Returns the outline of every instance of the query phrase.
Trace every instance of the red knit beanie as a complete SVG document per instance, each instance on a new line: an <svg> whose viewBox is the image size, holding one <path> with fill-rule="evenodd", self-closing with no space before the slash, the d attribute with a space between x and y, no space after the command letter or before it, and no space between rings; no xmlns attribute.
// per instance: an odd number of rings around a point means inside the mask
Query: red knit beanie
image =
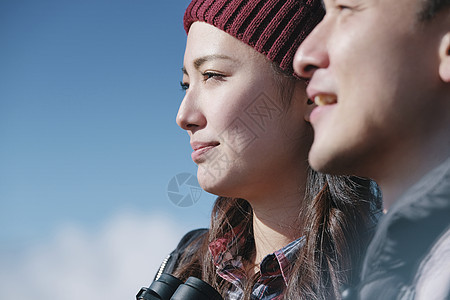
<svg viewBox="0 0 450 300"><path fill-rule="evenodd" d="M294 74L292 64L295 53L300 44L320 21L325 13L320 0L192 0L184 15L184 27L187 33L193 22L202 21L210 24L224 31L254 48L257 51L265 55L270 60L278 64L280 68L290 74Z"/></svg>

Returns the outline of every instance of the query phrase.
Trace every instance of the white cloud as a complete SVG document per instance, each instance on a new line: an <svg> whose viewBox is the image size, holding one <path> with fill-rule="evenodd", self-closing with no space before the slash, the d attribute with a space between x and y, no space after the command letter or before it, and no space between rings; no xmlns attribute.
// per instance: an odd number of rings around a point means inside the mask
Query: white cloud
<svg viewBox="0 0 450 300"><path fill-rule="evenodd" d="M36 300L89 300L100 299L115 300L134 299L135 295L142 286L148 286L164 257L174 248L186 229L169 217L164 217L159 214L151 215L141 215L130 213L124 213L113 218L104 224L100 230L90 231L82 226L70 225L63 226L54 237L46 244L35 246L18 255L6 262L2 261L0 271L0 299L9 300L31 299Z"/></svg>

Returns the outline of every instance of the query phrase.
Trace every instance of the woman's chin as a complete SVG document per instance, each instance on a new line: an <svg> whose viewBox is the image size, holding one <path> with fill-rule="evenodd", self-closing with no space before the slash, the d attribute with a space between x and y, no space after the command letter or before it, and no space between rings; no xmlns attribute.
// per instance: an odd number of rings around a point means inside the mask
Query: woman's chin
<svg viewBox="0 0 450 300"><path fill-rule="evenodd" d="M220 196L224 196L223 189L221 186L214 182L211 182L211 180L205 181L199 179L199 183L202 189L207 192L214 195Z"/></svg>
<svg viewBox="0 0 450 300"><path fill-rule="evenodd" d="M225 184L225 183L218 180L214 180L212 177L208 178L198 177L198 181L201 188L205 191L211 194L224 197L232 197L230 191L230 187Z"/></svg>
<svg viewBox="0 0 450 300"><path fill-rule="evenodd" d="M204 168L208 165L203 164L198 167L197 176L198 182L200 186L203 190L207 192L218 196L227 197L239 197L245 184L241 174L237 172L233 172L233 170L229 168L217 169L210 169Z"/></svg>

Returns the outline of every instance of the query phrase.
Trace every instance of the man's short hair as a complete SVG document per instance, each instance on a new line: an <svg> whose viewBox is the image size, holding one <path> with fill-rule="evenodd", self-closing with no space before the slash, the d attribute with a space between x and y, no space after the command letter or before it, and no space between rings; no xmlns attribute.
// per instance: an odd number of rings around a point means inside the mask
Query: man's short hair
<svg viewBox="0 0 450 300"><path fill-rule="evenodd" d="M450 5L450 0L422 0L423 4L424 4L420 13L419 16L421 21L427 21L433 19L436 14L443 9L449 7Z"/></svg>

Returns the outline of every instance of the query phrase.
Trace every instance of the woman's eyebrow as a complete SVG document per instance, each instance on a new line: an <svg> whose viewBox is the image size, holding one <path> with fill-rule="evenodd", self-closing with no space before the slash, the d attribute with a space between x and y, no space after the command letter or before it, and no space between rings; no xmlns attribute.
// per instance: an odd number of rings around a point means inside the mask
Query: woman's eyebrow
<svg viewBox="0 0 450 300"><path fill-rule="evenodd" d="M224 55L207 55L205 56L200 57L196 59L195 59L193 64L196 69L199 69L204 63L208 61L221 59L226 60L230 60L234 62L236 62L234 59L228 56Z"/></svg>
<svg viewBox="0 0 450 300"><path fill-rule="evenodd" d="M195 69L199 70L200 67L205 63L212 60L229 60L236 63L238 62L234 59L228 56L224 55L217 55L213 54L215 55L208 55L200 57L194 60L193 64L195 68ZM186 68L186 67L183 66L181 69L183 73L183 74L188 75Z"/></svg>

